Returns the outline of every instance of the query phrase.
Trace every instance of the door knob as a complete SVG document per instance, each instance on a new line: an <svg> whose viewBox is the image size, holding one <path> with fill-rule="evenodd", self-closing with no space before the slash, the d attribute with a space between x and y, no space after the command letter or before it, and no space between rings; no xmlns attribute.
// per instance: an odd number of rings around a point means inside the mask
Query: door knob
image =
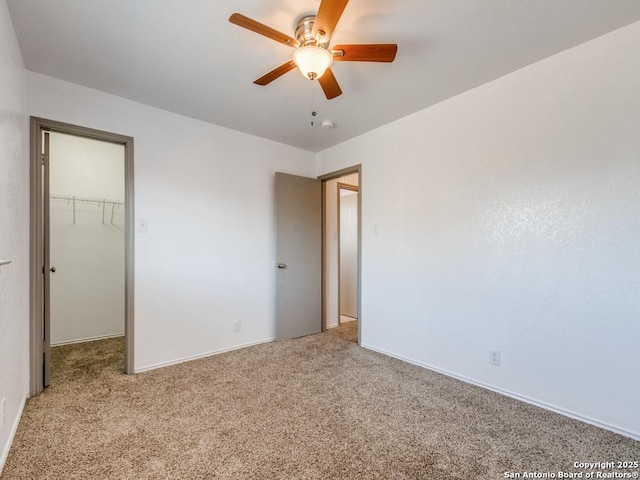
<svg viewBox="0 0 640 480"><path fill-rule="evenodd" d="M277 266L277 268L281 269L285 269L286 268L286 264L280 263L278 263Z"/></svg>
<svg viewBox="0 0 640 480"><path fill-rule="evenodd" d="M56 268L57 267L53 266L49 269L50 271L50 272L54 273L56 272Z"/></svg>

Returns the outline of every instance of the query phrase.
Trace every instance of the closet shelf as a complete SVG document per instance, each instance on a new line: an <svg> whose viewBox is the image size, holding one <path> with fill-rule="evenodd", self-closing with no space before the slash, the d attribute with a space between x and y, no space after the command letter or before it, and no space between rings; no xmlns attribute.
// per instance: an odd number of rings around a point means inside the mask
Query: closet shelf
<svg viewBox="0 0 640 480"><path fill-rule="evenodd" d="M120 201L101 198L88 197L65 195L50 195L49 199L56 200L62 200L70 202L85 203L101 205L105 204L119 206L124 206L124 202Z"/></svg>
<svg viewBox="0 0 640 480"><path fill-rule="evenodd" d="M60 200L65 201L73 207L73 223L76 223L76 203L91 204L102 206L102 224L105 225L107 224L105 220L106 214L106 207L111 206L111 217L110 224L114 225L114 215L116 207L119 208L125 206L124 202L115 200L111 200L103 198L86 197L54 194L48 196L50 200Z"/></svg>

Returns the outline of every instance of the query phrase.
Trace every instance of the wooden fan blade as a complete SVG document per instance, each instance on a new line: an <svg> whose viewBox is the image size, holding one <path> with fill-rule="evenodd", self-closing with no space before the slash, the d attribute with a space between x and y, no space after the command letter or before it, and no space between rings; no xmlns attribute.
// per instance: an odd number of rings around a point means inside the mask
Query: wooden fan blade
<svg viewBox="0 0 640 480"><path fill-rule="evenodd" d="M329 67L325 72L318 80L324 92L327 99L332 99L342 94L340 87L331 69Z"/></svg>
<svg viewBox="0 0 640 480"><path fill-rule="evenodd" d="M267 37L288 46L296 47L300 44L297 40L274 29L258 22L238 13L233 13L229 18L230 22L244 28Z"/></svg>
<svg viewBox="0 0 640 480"><path fill-rule="evenodd" d="M397 48L397 44L363 44L357 45L337 45L331 48L332 52L342 52L342 54L334 54L333 61L356 61L379 62L393 62L396 56Z"/></svg>
<svg viewBox="0 0 640 480"><path fill-rule="evenodd" d="M281 76L296 68L295 64L291 59L285 63L274 69L253 82L258 85L266 86L267 85Z"/></svg>
<svg viewBox="0 0 640 480"><path fill-rule="evenodd" d="M318 32L321 31L325 33L322 42L326 42L330 39L335 28L349 0L322 0L315 20L313 25L312 34L315 39Z"/></svg>

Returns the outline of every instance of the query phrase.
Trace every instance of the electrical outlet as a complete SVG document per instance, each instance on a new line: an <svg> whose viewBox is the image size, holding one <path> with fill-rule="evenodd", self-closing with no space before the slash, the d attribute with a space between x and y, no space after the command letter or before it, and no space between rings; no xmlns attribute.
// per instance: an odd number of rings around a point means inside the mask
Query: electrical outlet
<svg viewBox="0 0 640 480"><path fill-rule="evenodd" d="M236 332L240 332L242 328L241 321L242 320L235 320L234 323L234 331Z"/></svg>
<svg viewBox="0 0 640 480"><path fill-rule="evenodd" d="M489 363L492 365L496 366L500 366L500 351L496 349L490 349L489 352Z"/></svg>
<svg viewBox="0 0 640 480"><path fill-rule="evenodd" d="M6 418L6 399L4 396L0 401L0 426L4 425Z"/></svg>

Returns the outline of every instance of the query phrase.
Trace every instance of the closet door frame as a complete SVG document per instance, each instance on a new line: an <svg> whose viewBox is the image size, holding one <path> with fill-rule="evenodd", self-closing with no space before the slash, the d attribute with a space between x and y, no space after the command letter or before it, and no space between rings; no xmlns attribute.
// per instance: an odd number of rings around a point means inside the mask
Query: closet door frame
<svg viewBox="0 0 640 480"><path fill-rule="evenodd" d="M38 395L44 389L45 359L48 342L45 330L45 259L44 242L45 230L44 223L49 212L45 210L43 167L48 160L43 153L43 132L56 132L124 145L125 177L125 373L130 374L134 373L134 171L133 164L134 146L132 137L31 116L30 124L30 285L30 396Z"/></svg>

